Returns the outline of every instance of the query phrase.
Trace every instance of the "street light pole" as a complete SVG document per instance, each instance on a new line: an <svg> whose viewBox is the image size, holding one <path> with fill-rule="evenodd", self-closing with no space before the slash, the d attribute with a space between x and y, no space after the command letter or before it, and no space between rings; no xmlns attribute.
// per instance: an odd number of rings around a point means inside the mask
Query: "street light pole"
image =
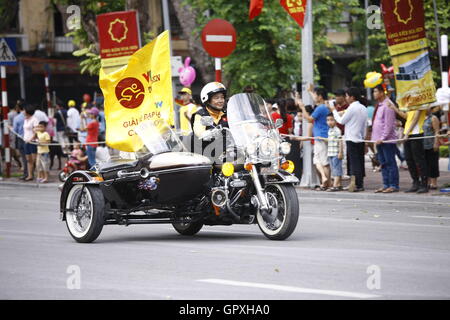
<svg viewBox="0 0 450 320"><path fill-rule="evenodd" d="M302 99L305 105L313 105L312 98L307 91L307 86L314 83L314 68L313 51L312 0L307 0L304 26L302 30ZM310 141L303 141L303 168L300 186L305 187L311 187L319 184L318 178L312 162L312 145ZM308 136L308 122L303 116L302 131L302 136Z"/></svg>

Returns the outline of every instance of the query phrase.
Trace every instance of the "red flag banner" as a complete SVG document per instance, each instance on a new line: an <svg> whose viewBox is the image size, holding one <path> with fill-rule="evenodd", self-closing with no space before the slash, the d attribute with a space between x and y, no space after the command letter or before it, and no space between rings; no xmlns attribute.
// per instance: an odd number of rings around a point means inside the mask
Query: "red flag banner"
<svg viewBox="0 0 450 320"><path fill-rule="evenodd" d="M382 9L389 51L392 58L394 70L397 94L397 102L402 110L413 110L426 108L428 104L435 101L435 86L433 80L431 67L425 30L425 24L423 0L382 0Z"/></svg>
<svg viewBox="0 0 450 320"><path fill-rule="evenodd" d="M250 4L249 13L249 19L251 20L258 16L261 12L263 7L264 7L264 0L251 0Z"/></svg>
<svg viewBox="0 0 450 320"><path fill-rule="evenodd" d="M303 29L304 24L304 20L307 1L308 0L280 0L280 4Z"/></svg>
<svg viewBox="0 0 450 320"><path fill-rule="evenodd" d="M102 14L97 16L97 23L100 47L100 52L102 67L109 67L126 65L131 55L140 48L139 28L136 11L122 11L120 12L113 12Z"/></svg>
<svg viewBox="0 0 450 320"><path fill-rule="evenodd" d="M422 0L398 0L394 1L390 0L382 0L382 8L384 21L389 49L389 51L392 56L407 52L424 49L428 46L426 41L425 26L424 9Z"/></svg>

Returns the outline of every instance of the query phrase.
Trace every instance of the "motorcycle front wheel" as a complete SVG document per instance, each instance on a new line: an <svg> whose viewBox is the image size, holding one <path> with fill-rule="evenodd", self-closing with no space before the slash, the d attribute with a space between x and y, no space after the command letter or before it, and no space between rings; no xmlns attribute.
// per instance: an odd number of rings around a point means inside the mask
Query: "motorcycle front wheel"
<svg viewBox="0 0 450 320"><path fill-rule="evenodd" d="M265 190L271 209L269 213L264 215L258 209L257 216L257 222L260 229L267 238L271 240L285 240L293 233L297 225L299 214L299 204L297 194L294 186L289 184L276 184L272 185L268 185Z"/></svg>
<svg viewBox="0 0 450 320"><path fill-rule="evenodd" d="M66 199L66 223L68 230L71 235L77 242L84 243L90 243L97 239L101 232L104 224L104 198L99 186L92 186L74 185L71 189Z"/></svg>

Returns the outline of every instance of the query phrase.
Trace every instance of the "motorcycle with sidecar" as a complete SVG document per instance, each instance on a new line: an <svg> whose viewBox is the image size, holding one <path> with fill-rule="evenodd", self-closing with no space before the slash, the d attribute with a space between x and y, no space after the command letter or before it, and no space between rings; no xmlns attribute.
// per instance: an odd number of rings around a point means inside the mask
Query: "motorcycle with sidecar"
<svg viewBox="0 0 450 320"><path fill-rule="evenodd" d="M105 225L159 224L170 223L179 234L189 236L198 233L204 225L258 224L261 231L268 239L283 240L289 237L296 228L299 215L299 204L295 186L299 181L293 174L293 162L284 159L290 151L290 144L282 139L277 130L283 122L273 123L264 100L256 94L242 93L231 97L227 105L228 128L214 127L211 134L218 142L221 135L227 143L216 143L217 147L211 152L191 147L199 144L182 142L176 133L162 120L142 122L135 130L145 146L135 154L135 159L117 159L97 164L90 170L77 170L69 176L62 187L60 201L60 218L64 221L71 236L78 242L91 242L97 239ZM211 123L210 117L203 117L202 122Z"/></svg>

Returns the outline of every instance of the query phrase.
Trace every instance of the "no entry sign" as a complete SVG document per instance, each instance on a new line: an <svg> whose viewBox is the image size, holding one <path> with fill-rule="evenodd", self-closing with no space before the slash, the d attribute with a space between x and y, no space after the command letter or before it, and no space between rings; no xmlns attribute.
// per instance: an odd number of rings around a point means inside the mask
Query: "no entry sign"
<svg viewBox="0 0 450 320"><path fill-rule="evenodd" d="M225 20L221 19L213 19L203 28L202 33L202 44L207 53L213 57L220 58L226 57L232 53L236 46L236 31L231 23Z"/></svg>

